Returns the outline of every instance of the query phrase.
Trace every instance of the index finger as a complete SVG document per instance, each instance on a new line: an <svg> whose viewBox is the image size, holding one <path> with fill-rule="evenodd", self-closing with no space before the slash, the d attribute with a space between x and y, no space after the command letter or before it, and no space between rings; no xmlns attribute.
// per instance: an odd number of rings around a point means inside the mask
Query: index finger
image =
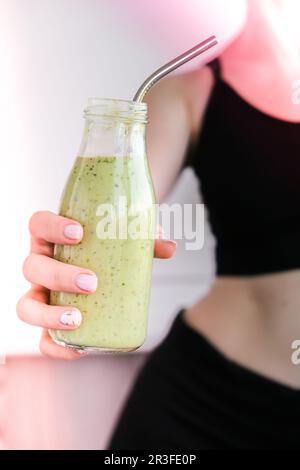
<svg viewBox="0 0 300 470"><path fill-rule="evenodd" d="M31 236L31 249L33 253L42 254L48 256L53 256L53 244L72 245L78 244L81 240L83 236L83 229L79 222L60 216L48 211L39 211L34 214L31 219L29 224L29 228Z"/></svg>

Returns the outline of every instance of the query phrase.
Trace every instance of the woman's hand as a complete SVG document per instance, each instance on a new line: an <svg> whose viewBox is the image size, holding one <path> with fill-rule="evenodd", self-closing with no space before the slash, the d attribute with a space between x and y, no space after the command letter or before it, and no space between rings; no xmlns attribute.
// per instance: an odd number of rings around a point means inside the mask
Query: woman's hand
<svg viewBox="0 0 300 470"><path fill-rule="evenodd" d="M52 306L48 305L50 290L78 293L84 295L89 295L97 289L97 277L92 271L62 263L53 259L54 244L69 245L77 245L83 238L83 229L78 222L56 215L50 212L38 212L31 218L29 226L31 237L31 251L24 263L24 276L31 284L31 289L18 301L17 312L20 319L27 323L44 328L40 343L41 352L50 357L68 360L77 359L82 356L80 352L57 345L50 337L48 329L72 330L79 327L82 319L80 311L74 307ZM162 233L160 229L155 242L155 257L166 259L172 257L176 249L176 242L162 239Z"/></svg>

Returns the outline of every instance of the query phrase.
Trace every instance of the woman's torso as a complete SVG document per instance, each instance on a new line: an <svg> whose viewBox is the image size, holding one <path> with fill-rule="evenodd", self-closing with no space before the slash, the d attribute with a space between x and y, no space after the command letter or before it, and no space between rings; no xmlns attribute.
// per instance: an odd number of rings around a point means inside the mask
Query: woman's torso
<svg viewBox="0 0 300 470"><path fill-rule="evenodd" d="M232 200L235 210L231 211L235 217L233 225L237 226L244 215L242 208L249 202L248 210L253 210L254 224L258 213L263 232L259 244L260 252L256 254L256 247L244 246L245 255L250 252L245 270L241 275L237 256L237 265L233 264L233 274L226 268L217 278L208 295L186 311L185 318L188 323L207 337L228 357L249 368L281 382L300 387L300 376L298 368L292 364L292 343L300 337L300 265L297 260L297 232L292 225L300 223L300 212L298 217L298 205L297 196L300 200L300 186L296 181L300 174L300 159L298 164L295 136L300 132L300 106L296 107L292 100L292 79L296 79L295 71L289 75L272 75L259 64L242 64L227 61L222 59L222 79L227 93L231 94L232 105L238 104L241 109L240 119L243 131L248 127L249 134L255 139L255 124L261 121L262 126L266 120L269 129L274 127L274 139L283 132L288 140L287 151L283 156L282 169L278 162L265 160L268 153L258 152L254 157L259 168L271 169L271 181L264 175L251 174L253 167L251 161L243 162L239 169L240 173L246 163L245 173L246 177L245 181L230 181L232 174L228 174L229 184L235 183L241 193L239 200ZM205 133L206 120L211 111L210 106L215 98L216 77L209 68L202 72L207 75L207 85L205 106L199 107L197 97L193 101L193 116L195 135ZM225 160L230 162L230 149L223 147L215 162L215 183L225 177L229 167L221 167ZM276 254L276 238L273 251L269 249L278 228L277 221L282 223L280 246ZM199 171L201 184L211 187L214 181L201 181L201 173L206 179L209 175L205 162ZM277 264L283 245L287 247L287 256ZM266 186L264 190L262 200L255 200L255 195L263 191L264 181ZM261 78L255 84L246 78L256 76ZM239 239L232 235L232 247L239 244ZM245 243L252 239L247 236L247 223L245 218ZM246 135L241 135L239 145L244 140L247 149ZM217 175L218 157L220 161L221 175ZM243 126L243 116L248 116L249 122ZM231 200L223 197L220 191L220 198L228 204ZM270 221L264 221L264 212L270 216ZM232 187L228 186L229 195L233 195ZM228 116L235 110L226 109ZM277 190L277 180L283 183ZM268 191L268 184L272 192L271 197ZM202 156L208 162L209 155ZM243 258L243 250L237 255ZM221 189L226 192L226 183ZM265 158L260 165L259 158ZM204 94L202 89L195 92ZM253 197L254 207L250 206ZM264 253L267 257L264 266ZM199 163L202 157L198 153ZM283 173L288 168L290 173ZM241 162L236 161L237 168Z"/></svg>

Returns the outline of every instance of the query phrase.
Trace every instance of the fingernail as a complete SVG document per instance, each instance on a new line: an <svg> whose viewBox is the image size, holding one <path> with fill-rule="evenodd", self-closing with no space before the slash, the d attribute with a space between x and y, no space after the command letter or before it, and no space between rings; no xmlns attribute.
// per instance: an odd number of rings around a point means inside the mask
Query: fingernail
<svg viewBox="0 0 300 470"><path fill-rule="evenodd" d="M171 240L159 240L162 242L165 244L166 244L172 247L172 248L176 248L177 247L177 243L175 241Z"/></svg>
<svg viewBox="0 0 300 470"><path fill-rule="evenodd" d="M69 310L71 311L67 311L63 312L60 318L60 323L66 326L72 326L77 327L81 324L82 320L82 316L80 311L78 310Z"/></svg>
<svg viewBox="0 0 300 470"><path fill-rule="evenodd" d="M78 240L82 238L83 234L83 228L79 225L67 225L64 229L64 236L69 239L74 240Z"/></svg>
<svg viewBox="0 0 300 470"><path fill-rule="evenodd" d="M98 283L97 277L95 275L85 274L81 274L77 276L76 281L76 285L81 289L88 292L92 292L96 291Z"/></svg>

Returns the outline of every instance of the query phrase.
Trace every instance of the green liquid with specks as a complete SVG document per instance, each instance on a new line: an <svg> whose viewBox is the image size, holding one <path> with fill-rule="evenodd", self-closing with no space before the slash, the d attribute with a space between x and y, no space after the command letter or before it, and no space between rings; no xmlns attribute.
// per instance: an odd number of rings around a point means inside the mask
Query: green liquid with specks
<svg viewBox="0 0 300 470"><path fill-rule="evenodd" d="M77 330L70 331L62 330L50 332L54 340L62 344L75 347L114 351L131 351L142 345L146 336L148 311L154 244L153 236L155 214L153 189L146 157L78 157L68 180L62 199L60 215L79 221L84 229L84 237L82 242L75 246L55 246L55 258L62 262L90 269L98 275L98 287L96 293L88 295L55 292L51 292L50 300L52 305L73 306L79 308L83 316L83 322ZM112 204L118 216L117 208L120 198L125 198L129 207L136 207L134 215L128 218L129 225L141 211L143 218L143 235L136 238L129 236L121 238L118 227L121 219L117 219L116 239L99 237L98 229L101 216L97 215L100 204Z"/></svg>

